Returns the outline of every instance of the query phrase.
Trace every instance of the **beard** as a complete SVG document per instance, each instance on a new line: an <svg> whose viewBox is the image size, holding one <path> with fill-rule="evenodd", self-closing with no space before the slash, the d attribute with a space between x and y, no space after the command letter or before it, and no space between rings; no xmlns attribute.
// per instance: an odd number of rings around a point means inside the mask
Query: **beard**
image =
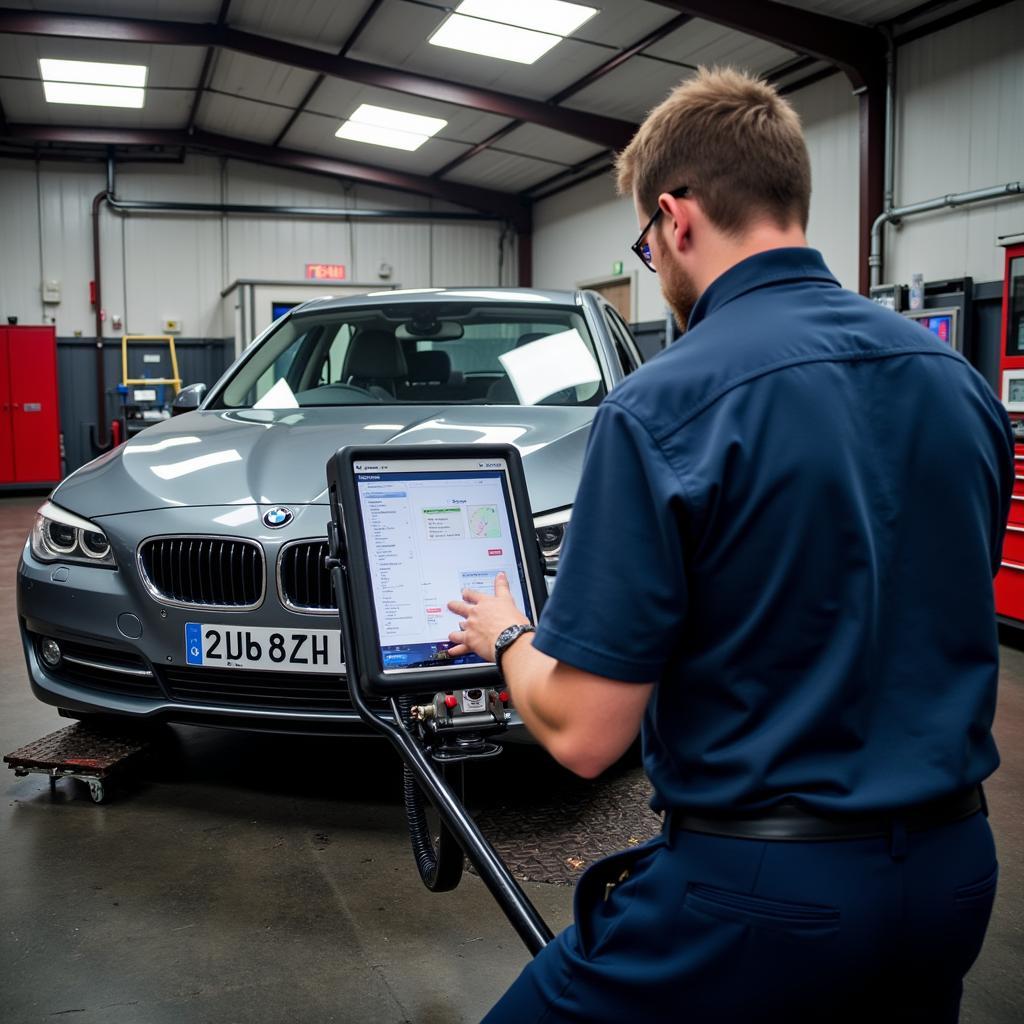
<svg viewBox="0 0 1024 1024"><path fill-rule="evenodd" d="M666 259L658 268L659 282L663 296L672 313L681 332L685 333L690 315L699 297L699 292L691 276L671 259Z"/></svg>

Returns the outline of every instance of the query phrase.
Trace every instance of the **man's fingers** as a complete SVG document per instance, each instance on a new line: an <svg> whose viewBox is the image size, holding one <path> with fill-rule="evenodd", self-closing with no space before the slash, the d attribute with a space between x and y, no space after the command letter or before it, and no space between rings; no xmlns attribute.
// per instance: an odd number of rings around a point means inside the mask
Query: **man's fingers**
<svg viewBox="0 0 1024 1024"><path fill-rule="evenodd" d="M448 602L447 606L450 611L459 616L464 618L469 615L471 606L464 601L458 600L455 600Z"/></svg>
<svg viewBox="0 0 1024 1024"><path fill-rule="evenodd" d="M499 572L495 578L495 596L502 597L510 595L510 588L507 576L504 572Z"/></svg>
<svg viewBox="0 0 1024 1024"><path fill-rule="evenodd" d="M467 645L463 644L457 644L447 649L448 656L451 658L456 658L468 653L469 653L469 649Z"/></svg>

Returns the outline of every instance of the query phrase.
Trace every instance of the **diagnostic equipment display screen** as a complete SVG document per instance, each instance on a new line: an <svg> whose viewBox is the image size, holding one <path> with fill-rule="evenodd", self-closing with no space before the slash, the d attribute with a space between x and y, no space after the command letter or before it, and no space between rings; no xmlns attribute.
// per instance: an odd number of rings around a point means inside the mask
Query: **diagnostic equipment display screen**
<svg viewBox="0 0 1024 1024"><path fill-rule="evenodd" d="M535 624L538 615L523 558L523 539L511 496L508 464L504 458L390 459L352 462L374 615L380 666L386 676L433 668L451 670L484 664L473 654L450 658L448 634L458 629L461 619L446 608L449 601L460 598L465 589L493 595L497 573L505 572L516 606Z"/></svg>

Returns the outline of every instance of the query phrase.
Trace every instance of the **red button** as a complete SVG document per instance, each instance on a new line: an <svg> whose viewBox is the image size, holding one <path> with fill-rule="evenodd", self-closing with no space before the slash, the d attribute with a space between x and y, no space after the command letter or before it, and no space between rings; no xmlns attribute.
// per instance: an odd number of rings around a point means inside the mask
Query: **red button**
<svg viewBox="0 0 1024 1024"><path fill-rule="evenodd" d="M503 690L499 694L499 700L503 703L507 703L509 700L509 693Z"/></svg>
<svg viewBox="0 0 1024 1024"><path fill-rule="evenodd" d="M454 708L458 705L458 698L454 695L450 694L445 697L445 704L449 709Z"/></svg>

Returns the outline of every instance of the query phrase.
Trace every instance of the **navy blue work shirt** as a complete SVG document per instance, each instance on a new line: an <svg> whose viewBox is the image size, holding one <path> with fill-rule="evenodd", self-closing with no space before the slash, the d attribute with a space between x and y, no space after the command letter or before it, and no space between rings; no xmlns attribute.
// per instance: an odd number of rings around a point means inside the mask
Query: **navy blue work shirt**
<svg viewBox="0 0 1024 1024"><path fill-rule="evenodd" d="M992 578L998 566L1013 477L1012 440L1007 416L984 379L961 356L920 326L839 286L816 250L786 247L752 256L721 275L697 301L686 335L615 388L598 409L555 587L535 637L536 648L566 663L613 680L656 684L643 724L644 763L655 790L654 806L701 810L760 809L791 798L820 813L882 811L941 798L987 778L999 763L991 732L997 688L998 649Z"/></svg>

